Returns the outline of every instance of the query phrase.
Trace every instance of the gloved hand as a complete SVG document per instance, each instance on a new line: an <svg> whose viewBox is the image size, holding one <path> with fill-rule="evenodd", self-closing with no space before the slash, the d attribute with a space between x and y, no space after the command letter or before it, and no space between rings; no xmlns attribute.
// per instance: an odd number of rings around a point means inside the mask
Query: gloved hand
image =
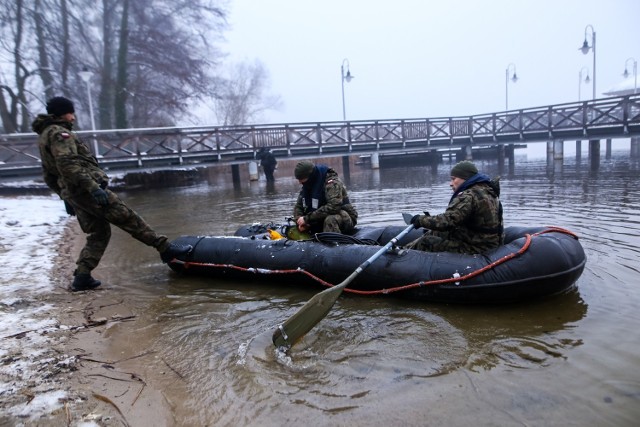
<svg viewBox="0 0 640 427"><path fill-rule="evenodd" d="M106 206L109 204L108 200L108 196L106 192L101 188L99 188L91 192L92 197L93 197L97 204L102 206Z"/></svg>
<svg viewBox="0 0 640 427"><path fill-rule="evenodd" d="M76 213L72 205L67 202L68 201L64 200L64 204L65 208L67 214L71 216L75 216L76 214Z"/></svg>
<svg viewBox="0 0 640 427"><path fill-rule="evenodd" d="M429 217L430 215L428 211L424 211L424 216Z"/></svg>
<svg viewBox="0 0 640 427"><path fill-rule="evenodd" d="M417 229L422 227L420 223L420 219L421 215L414 215L411 219L411 224L413 224L414 228L416 228Z"/></svg>
<svg viewBox="0 0 640 427"><path fill-rule="evenodd" d="M304 216L300 216L296 221L297 227L300 232L303 232L308 230L309 229L309 225L306 221Z"/></svg>

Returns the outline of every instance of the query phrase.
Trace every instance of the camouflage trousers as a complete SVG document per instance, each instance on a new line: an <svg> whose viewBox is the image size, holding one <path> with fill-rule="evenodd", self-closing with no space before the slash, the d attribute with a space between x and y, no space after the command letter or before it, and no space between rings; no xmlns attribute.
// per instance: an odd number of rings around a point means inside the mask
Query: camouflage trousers
<svg viewBox="0 0 640 427"><path fill-rule="evenodd" d="M314 233L322 231L323 232L332 232L346 234L350 233L354 230L354 225L353 221L349 215L346 211L342 210L339 214L329 215L325 218L322 224L322 229L320 229L319 224L312 224L312 232Z"/></svg>
<svg viewBox="0 0 640 427"><path fill-rule="evenodd" d="M405 248L428 252L441 252L464 253L474 253L476 252L463 242L449 239L447 233L435 233L428 231L424 235L406 245Z"/></svg>
<svg viewBox="0 0 640 427"><path fill-rule="evenodd" d="M90 194L74 195L65 200L73 206L80 226L83 232L87 234L86 242L80 253L76 262L77 266L77 273L89 273L98 265L108 245L111 235L110 223L115 225L141 242L162 252L168 247L169 243L166 236L157 234L135 211L130 208L114 193L107 189L109 205L105 206L98 205Z"/></svg>

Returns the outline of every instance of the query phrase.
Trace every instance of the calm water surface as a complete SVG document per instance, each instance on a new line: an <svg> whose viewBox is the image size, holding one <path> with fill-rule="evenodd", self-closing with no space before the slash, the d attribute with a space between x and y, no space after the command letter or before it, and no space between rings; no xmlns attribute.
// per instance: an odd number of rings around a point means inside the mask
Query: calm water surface
<svg viewBox="0 0 640 427"><path fill-rule="evenodd" d="M251 282L238 282L178 276L161 264L156 254L117 230L96 275L108 283L108 292L119 292L137 311L135 338L129 341L131 355L153 349L154 357L143 376L163 388L180 425L278 426L285 425L637 425L640 415L640 295L639 282L640 182L639 163L625 158L626 153L614 153L613 161L603 159L599 172L589 172L587 160L565 159L564 167L549 165L543 160L518 162L513 174L499 170L494 162L477 162L482 170L492 176L500 175L506 225L556 225L577 233L589 260L573 292L541 301L505 306L462 306L343 295L325 319L286 355L276 352L271 343L273 328L291 315L320 289ZM283 160L274 188L267 188L264 179L234 188L229 174L212 175L210 181L190 187L123 193L123 198L159 230L169 235L229 235L242 225L256 221L283 221L292 208L298 188ZM348 182L351 198L360 210L360 225L402 224L401 212L443 212L450 196L447 163L434 171L429 167L392 168L375 171L352 163ZM167 364L183 376L182 380L167 369ZM328 162L342 172L340 160Z"/></svg>

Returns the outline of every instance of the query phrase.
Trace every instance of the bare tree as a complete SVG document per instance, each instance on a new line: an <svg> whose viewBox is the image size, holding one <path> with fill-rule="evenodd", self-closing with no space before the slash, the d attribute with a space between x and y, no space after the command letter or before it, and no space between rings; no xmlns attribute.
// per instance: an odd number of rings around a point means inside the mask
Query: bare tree
<svg viewBox="0 0 640 427"><path fill-rule="evenodd" d="M228 77L221 84L218 92L214 99L214 108L218 121L224 125L240 125L259 121L262 113L271 109L278 109L281 104L280 97L266 94L269 84L269 78L268 73L263 65L258 59L252 63L243 62L232 65Z"/></svg>
<svg viewBox="0 0 640 427"><path fill-rule="evenodd" d="M25 92L27 80L38 70L28 70L27 59L24 55L25 50L23 43L26 23L23 0L16 0L8 4L1 5L3 10L1 19L3 34L7 34L11 37L5 42L3 36L3 48L7 42L12 49L8 52L13 61L13 74L9 81L1 81L0 88L3 99L0 105L2 109L1 116L3 120L3 127L9 132L14 132L25 129L25 123L29 123L29 114Z"/></svg>
<svg viewBox="0 0 640 427"><path fill-rule="evenodd" d="M236 65L230 76L221 79L219 69L225 56L217 46L226 27L225 0L102 0L87 7L88 0L0 0L0 76L0 115L4 132L30 132L30 121L36 113L42 112L46 99L56 95L68 96L78 103L79 128L87 128L89 107L86 85L78 75L84 68L93 73L88 87L96 103L96 122L100 128L152 127L173 125L191 114L190 107L199 103L214 102L223 122L230 124L246 123L257 119L264 110L277 107L280 99L265 95L268 83L268 74L260 62Z"/></svg>
<svg viewBox="0 0 640 427"><path fill-rule="evenodd" d="M21 0L0 0L0 52L4 58L11 58L10 63L4 62L0 63L0 116L2 120L2 126L5 132L29 132L33 111L41 111L47 98L56 93L67 93L67 75L65 66L59 67L60 61L55 60L46 47L52 45L66 49L69 39L68 26L64 25L64 19L60 20L58 13L66 8L66 0L58 0L56 8L52 12L46 0L25 1ZM52 39L52 29L46 22L63 22L63 26L55 31L56 37ZM8 68L13 67L13 74ZM52 4L53 0L47 1Z"/></svg>
<svg viewBox="0 0 640 427"><path fill-rule="evenodd" d="M44 99L55 93L71 96L83 106L88 106L85 87L77 73L86 68L94 73L90 88L97 96L97 121L101 128L123 127L131 123L136 126L163 125L174 124L183 115L188 114L188 106L215 91L217 66L224 57L215 44L219 41L226 26L224 0L105 0L87 9L87 0L0 0L0 51L6 59L8 55L15 72L9 72L4 61L0 67L0 115L5 132L29 131L31 116L30 110L41 111Z"/></svg>
<svg viewBox="0 0 640 427"><path fill-rule="evenodd" d="M225 56L213 45L222 34L214 31L217 22L223 30L224 14L221 9L213 6L210 1L200 0L181 0L167 3L165 9L150 13L137 2L131 4L131 28L129 40L129 63L132 68L126 90L130 100L129 104L132 108L133 125L137 126L141 119L147 120L147 125L155 126L172 125L179 119L188 115L191 106L208 98L209 94L218 92L218 68Z"/></svg>

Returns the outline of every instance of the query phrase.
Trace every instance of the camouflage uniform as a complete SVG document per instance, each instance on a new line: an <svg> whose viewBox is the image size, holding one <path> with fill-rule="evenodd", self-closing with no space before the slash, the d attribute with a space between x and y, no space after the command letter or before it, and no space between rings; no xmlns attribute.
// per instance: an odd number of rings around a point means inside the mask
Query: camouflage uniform
<svg viewBox="0 0 640 427"><path fill-rule="evenodd" d="M111 234L110 224L116 225L144 244L154 247L161 253L170 246L166 236L157 234L136 212L131 209L114 193L107 189L109 178L99 166L97 161L87 146L71 131L73 123L59 119L53 115L40 114L32 124L32 128L39 136L38 141L45 183L74 209L81 228L87 235L86 243L81 251L76 263L77 267L76 273L90 273L98 264L109 242ZM108 198L108 205L102 206L97 203L91 193L101 187L106 193Z"/></svg>
<svg viewBox="0 0 640 427"><path fill-rule="evenodd" d="M431 252L448 252L473 254L486 252L499 246L502 242L502 210L499 199L499 182L486 179L463 190L453 196L446 210L443 214L433 216L425 215L419 217L419 225L430 230L423 236L410 243L407 248Z"/></svg>
<svg viewBox="0 0 640 427"><path fill-rule="evenodd" d="M355 208L350 202L346 188L334 170L323 165L317 165L314 172L317 176L313 175L303 186L295 204L293 214L295 221L301 216L305 216L305 222L311 225L311 233L324 232L351 233L357 222L358 213ZM323 179L324 175L324 194L314 198L310 207L308 202L314 179ZM313 206L314 202L318 206Z"/></svg>

